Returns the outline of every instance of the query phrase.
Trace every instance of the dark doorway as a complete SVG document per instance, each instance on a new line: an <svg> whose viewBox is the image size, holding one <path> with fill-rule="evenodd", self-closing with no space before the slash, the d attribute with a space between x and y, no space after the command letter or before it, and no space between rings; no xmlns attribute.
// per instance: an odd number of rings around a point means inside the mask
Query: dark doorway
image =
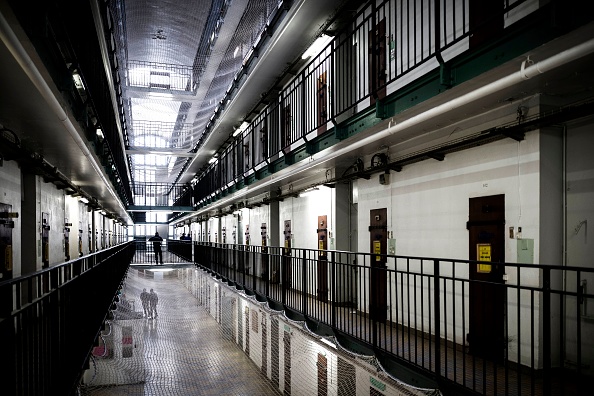
<svg viewBox="0 0 594 396"><path fill-rule="evenodd" d="M284 347L284 395L291 395L291 337L290 332L284 331L283 337Z"/></svg>
<svg viewBox="0 0 594 396"><path fill-rule="evenodd" d="M327 247L328 249L327 240L327 215L322 216L318 216L318 226L317 230L318 242L318 249L317 276L318 288L317 293L319 301L328 302L328 266Z"/></svg>
<svg viewBox="0 0 594 396"><path fill-rule="evenodd" d="M318 352L317 368L318 374L318 396L327 396L328 392L328 384L327 361L327 357Z"/></svg>
<svg viewBox="0 0 594 396"><path fill-rule="evenodd" d="M504 238L505 214L505 195L500 195L469 198L469 219L467 226L469 233L469 259L477 263L470 263L469 312L469 329L468 340L471 353L484 357L498 360L504 356L504 321L506 304L505 300L506 294L503 285L503 279L505 255Z"/></svg>
<svg viewBox="0 0 594 396"><path fill-rule="evenodd" d="M386 95L386 84L387 80L386 65L386 21L385 18L376 23L375 27L369 33L369 65L370 73L369 77L370 99L371 105L375 104L376 100L382 100Z"/></svg>
<svg viewBox="0 0 594 396"><path fill-rule="evenodd" d="M503 9L503 2L490 0L485 1L476 1L470 3L469 12L470 16L469 21L469 27L471 32L469 44L471 48L475 48L480 45L493 38L498 37L503 30L503 17L502 13Z"/></svg>
<svg viewBox="0 0 594 396"><path fill-rule="evenodd" d="M350 364L345 360L338 356L337 361L338 390L338 395L348 395L356 393L356 371L354 365Z"/></svg>
<svg viewBox="0 0 594 396"><path fill-rule="evenodd" d="M292 288L292 266L291 237L292 233L291 228L291 220L284 220L284 241L283 258L282 277L283 291Z"/></svg>
<svg viewBox="0 0 594 396"><path fill-rule="evenodd" d="M317 80L317 127L318 136L326 131L326 124L328 120L327 107L327 73L323 71L320 75Z"/></svg>
<svg viewBox="0 0 594 396"><path fill-rule="evenodd" d="M278 319L272 318L271 321L271 376L273 384L278 388L279 386L280 369L280 365L279 352L280 352L279 345L279 324Z"/></svg>
<svg viewBox="0 0 594 396"><path fill-rule="evenodd" d="M370 314L372 319L382 323L386 321L387 313L387 274L386 270L387 221L387 208L375 209L370 211L370 224L369 228L370 236L370 252L372 253L370 260L370 283L369 287L370 299Z"/></svg>

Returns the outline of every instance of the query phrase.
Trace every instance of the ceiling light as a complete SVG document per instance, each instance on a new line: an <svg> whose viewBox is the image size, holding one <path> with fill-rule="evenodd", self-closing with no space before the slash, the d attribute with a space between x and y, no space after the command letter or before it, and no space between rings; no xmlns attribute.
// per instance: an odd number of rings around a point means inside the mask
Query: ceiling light
<svg viewBox="0 0 594 396"><path fill-rule="evenodd" d="M88 199L84 197L80 197L79 200L81 202L85 204L88 204L89 203Z"/></svg>
<svg viewBox="0 0 594 396"><path fill-rule="evenodd" d="M151 99L160 99L171 100L173 99L173 95L168 93L153 92L149 92L147 96Z"/></svg>
<svg viewBox="0 0 594 396"><path fill-rule="evenodd" d="M101 128L97 128L96 130L96 134L99 138L103 139L104 137L104 135Z"/></svg>
<svg viewBox="0 0 594 396"><path fill-rule="evenodd" d="M217 157L213 157L209 160L209 164L211 164L217 161Z"/></svg>
<svg viewBox="0 0 594 396"><path fill-rule="evenodd" d="M317 38L311 46L306 50L302 56L302 59L307 59L320 53L334 37L324 34Z"/></svg>
<svg viewBox="0 0 594 396"><path fill-rule="evenodd" d="M244 131L246 130L249 125L250 124L246 121L245 121L234 131L233 135L234 137L240 134Z"/></svg>
<svg viewBox="0 0 594 396"><path fill-rule="evenodd" d="M310 188L303 190L305 191L300 192L299 195L301 197L312 194L314 192L319 190L319 188L317 187L312 187L314 188Z"/></svg>
<svg viewBox="0 0 594 396"><path fill-rule="evenodd" d="M81 77L77 71L74 71L72 75L74 83L76 88L80 90L80 89L85 90L85 87Z"/></svg>

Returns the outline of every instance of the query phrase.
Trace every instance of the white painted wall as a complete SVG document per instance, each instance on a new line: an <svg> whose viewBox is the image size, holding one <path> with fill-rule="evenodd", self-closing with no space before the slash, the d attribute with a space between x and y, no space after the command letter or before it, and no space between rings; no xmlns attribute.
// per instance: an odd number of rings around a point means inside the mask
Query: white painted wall
<svg viewBox="0 0 594 396"><path fill-rule="evenodd" d="M297 198L288 198L279 203L279 240L284 244L284 220L291 220L292 236L292 246L298 248L318 249L317 233L318 223L318 216L327 215L328 231L335 232L335 190L327 187L319 187L319 190L314 190Z"/></svg>

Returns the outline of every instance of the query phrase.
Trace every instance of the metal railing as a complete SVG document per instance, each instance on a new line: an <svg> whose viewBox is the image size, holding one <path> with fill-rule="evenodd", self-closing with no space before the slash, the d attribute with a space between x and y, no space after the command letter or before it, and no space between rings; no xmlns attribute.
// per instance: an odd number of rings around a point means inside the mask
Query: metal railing
<svg viewBox="0 0 594 396"><path fill-rule="evenodd" d="M134 205L138 206L159 207L168 207L176 205L185 206L189 206L191 202L191 196L185 193L188 189L188 185L184 184L180 184L153 182L135 182L133 191L134 197Z"/></svg>
<svg viewBox="0 0 594 396"><path fill-rule="evenodd" d="M451 62L456 55L471 51L504 37L503 31L513 25L504 27L504 20L512 16L519 19L525 18L531 13L524 11L526 0L507 1L487 6L461 1L417 1L385 0L381 2L367 2L352 19L351 23L336 34L326 47L314 57L278 92L271 94L262 101L262 109L251 121L248 127L226 148L221 151L217 161L209 166L199 177L194 192L195 203L207 202L215 192L229 187L279 158L287 155L357 114L373 108L391 93L432 72L441 71L444 89L451 84L446 62ZM339 139L346 138L337 130L335 134Z"/></svg>
<svg viewBox="0 0 594 396"><path fill-rule="evenodd" d="M161 251L162 259L164 264L169 264L192 263L192 241L185 241L166 239L161 244ZM135 253L131 262L135 264L156 265L158 255L154 247L153 242L148 241L148 236L146 239L136 240L134 241L135 247ZM159 255L159 260L161 259Z"/></svg>
<svg viewBox="0 0 594 396"><path fill-rule="evenodd" d="M130 260L134 253L134 243L126 243L31 274L8 280L0 283L0 335L3 345L0 361L2 368L1 380L3 394L12 395L75 394L75 388L87 364L95 341L119 287L125 277Z"/></svg>
<svg viewBox="0 0 594 396"><path fill-rule="evenodd" d="M594 280L594 268L508 263L496 263L504 266L507 280L499 282L488 282L470 277L471 267L479 264L475 261L317 250L204 243L195 243L194 254L196 264L227 280L296 312L311 322L326 325L336 335L346 335L372 349L418 369L436 379L442 389L453 388L485 394L577 394L585 389L586 378L593 375L594 343L585 335L593 330L592 314L594 294L587 292L584 285ZM492 321L500 307L499 321ZM376 266L378 256L385 265ZM476 311L477 304L484 309Z"/></svg>

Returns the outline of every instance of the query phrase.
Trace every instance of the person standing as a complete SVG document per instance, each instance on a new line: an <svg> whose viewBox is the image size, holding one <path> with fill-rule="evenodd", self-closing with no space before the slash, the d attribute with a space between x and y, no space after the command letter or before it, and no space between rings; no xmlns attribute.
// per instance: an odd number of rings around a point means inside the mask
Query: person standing
<svg viewBox="0 0 594 396"><path fill-rule="evenodd" d="M161 265L163 265L163 255L161 247L161 243L164 239L160 236L158 232L156 232L154 236L149 239L149 241L153 242L153 248L155 256L156 264L159 265L159 260Z"/></svg>
<svg viewBox="0 0 594 396"><path fill-rule="evenodd" d="M150 307L149 304L149 294L146 290L146 288L144 288L140 295L140 298L142 305L144 313L144 317L148 317Z"/></svg>
<svg viewBox="0 0 594 396"><path fill-rule="evenodd" d="M158 297L156 292L151 288L150 290L149 297L149 318L155 318L158 316L157 311Z"/></svg>

